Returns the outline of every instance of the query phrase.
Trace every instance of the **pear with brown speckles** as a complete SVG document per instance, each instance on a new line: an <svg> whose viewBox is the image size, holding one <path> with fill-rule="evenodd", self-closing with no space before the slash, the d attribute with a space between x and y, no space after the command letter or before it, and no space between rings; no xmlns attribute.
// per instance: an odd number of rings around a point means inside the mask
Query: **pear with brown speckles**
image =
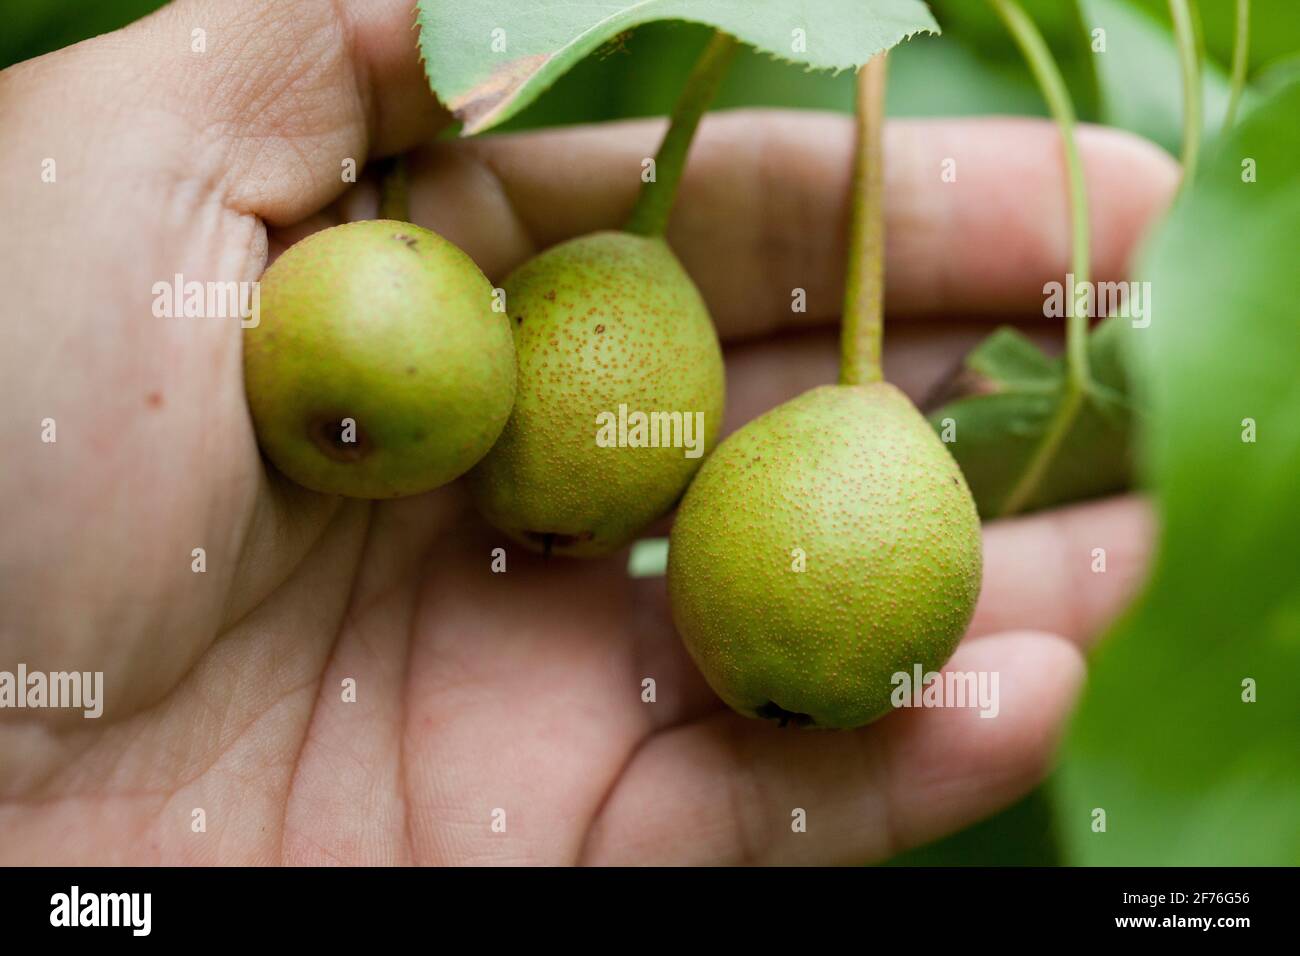
<svg viewBox="0 0 1300 956"><path fill-rule="evenodd" d="M277 468L294 482L316 491L366 498L385 498L426 492L458 477L486 454L506 423L516 389L513 338L505 313L493 309L493 287L465 252L435 233L402 221L378 220L349 223L314 233L291 247L267 269L260 283L260 321L243 332L245 389L260 446Z"/></svg>
<svg viewBox="0 0 1300 956"><path fill-rule="evenodd" d="M877 383L860 386L827 386L814 389L756 419L725 440L700 471L680 507L671 536L667 578L674 619L689 651L715 692L739 713L817 728L852 728L872 721L890 710L894 673L936 670L948 659L970 621L980 588L982 565L980 527L973 500L957 464L916 408L893 385Z"/></svg>
<svg viewBox="0 0 1300 956"><path fill-rule="evenodd" d="M477 508L496 527L534 550L573 556L596 556L621 548L675 504L716 440L725 398L723 360L713 324L696 287L663 239L601 231L557 245L522 265L504 281L508 313L513 323L518 361L518 390L514 409L498 443L468 477Z"/></svg>

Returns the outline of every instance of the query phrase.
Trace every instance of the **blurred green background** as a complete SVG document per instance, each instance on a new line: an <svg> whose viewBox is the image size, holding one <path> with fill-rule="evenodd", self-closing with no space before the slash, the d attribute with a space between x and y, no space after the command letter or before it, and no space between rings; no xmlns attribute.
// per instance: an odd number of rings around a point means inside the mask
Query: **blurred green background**
<svg viewBox="0 0 1300 956"><path fill-rule="evenodd" d="M1181 90L1165 0L1021 0L1058 58L1081 118L1130 129L1176 153L1181 135ZM900 45L891 56L887 109L894 116L945 116L995 113L1045 115L1046 111L1029 72L996 17L978 0L932 0L931 6L945 34L917 37ZM503 130L667 113L693 60L708 38L709 29L677 21L647 25L588 57ZM1050 865L1062 859L1051 799L1041 787L1014 807L951 838L903 855L895 865ZM162 5L158 0L0 0L0 66L6 66L122 26ZM759 105L852 111L853 75L814 74L746 49L738 59L719 96L718 108ZM1248 106L1254 93L1262 93L1300 76L1300 0L1253 0ZM1206 135L1213 141L1226 100L1226 76L1233 43L1234 0L1201 0L1198 9L1205 67ZM1105 30L1105 50L1095 49L1098 30Z"/></svg>

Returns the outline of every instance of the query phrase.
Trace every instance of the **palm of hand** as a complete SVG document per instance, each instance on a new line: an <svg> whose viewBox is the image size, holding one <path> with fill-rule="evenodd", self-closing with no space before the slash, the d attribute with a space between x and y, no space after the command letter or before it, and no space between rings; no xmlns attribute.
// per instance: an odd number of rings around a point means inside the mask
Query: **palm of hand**
<svg viewBox="0 0 1300 956"><path fill-rule="evenodd" d="M0 810L5 862L589 862L865 861L946 832L1011 800L1039 775L1082 673L1076 642L1097 629L1142 566L1141 509L1127 502L1016 524L989 534L988 584L971 634L953 666L1002 672L1001 719L941 711L897 714L853 734L796 734L726 713L705 687L673 634L661 580L629 581L621 560L547 563L507 546L507 573L492 572L492 548L507 544L477 522L457 487L381 505L329 500L292 488L262 467L243 400L238 324L219 320L149 319L152 284L172 278L256 279L265 258L264 220L302 224L271 238L278 245L329 221L313 212L338 193L337 156L365 155L368 113L372 148L402 148L427 135L435 112L415 103L419 68L382 46L402 8L360 24L339 24L330 4L310 5L271 44L327 48L308 76L286 72L271 48L257 82L205 99L235 134L203 152L121 147L112 114L85 135L91 159L67 163L55 198L21 187L14 206L33 228L7 248L18 296L48 321L17 323L5 381L7 447L29 447L32 420L56 419L59 442L36 449L8 474L0 667L104 671L107 709L100 722L6 714L0 720ZM833 302L842 252L831 229L790 240L788 217L747 215L740 196L775 175L771 201L834 217L839 195L817 164L848 176L847 121L773 114L706 123L698 149L701 174L687 179L675 238L725 333L754 335L789 319L787 286ZM637 180L612 173L650 150L657 129L637 124L430 149L417 161L413 217L463 245L495 279L538 245L619 221ZM833 351L824 337L752 343L730 357L731 426L831 375ZM914 159L965 147L978 180L980 150L1012 133L1031 157L1053 150L1051 129L1018 124L903 126L889 146ZM70 151L68 123L40 99L88 60L110 61L121 53L93 44L23 68L37 94L2 109L37 130L29 151ZM916 391L935 378L972 338L967 330L922 329L899 336L895 362ZM1011 278L1024 263L989 264L970 252L949 277L992 309L1027 299ZM1099 259L1120 263L1153 203L1122 195L1098 218ZM1115 574L1082 597L1068 562L1084 528L1113 545ZM1084 141L1093 166L1133 180L1131 144ZM901 309L926 311L945 304L903 267ZM185 115L163 111L158 142L187 127ZM273 89L283 107L249 110L256 89ZM374 124L375 101L406 106ZM1161 185L1164 167L1145 156L1147 181ZM351 124L288 120L350 113ZM1040 206L1055 204L1059 183L1042 185ZM1024 569L1044 566L1049 565L1025 592ZM1002 633L1014 624L1064 633ZM807 832L790 827L797 808L807 813ZM737 261L709 268L723 246ZM1055 264L1028 234L1018 240ZM358 71L374 85L357 98ZM989 182L1015 175L990 165Z"/></svg>

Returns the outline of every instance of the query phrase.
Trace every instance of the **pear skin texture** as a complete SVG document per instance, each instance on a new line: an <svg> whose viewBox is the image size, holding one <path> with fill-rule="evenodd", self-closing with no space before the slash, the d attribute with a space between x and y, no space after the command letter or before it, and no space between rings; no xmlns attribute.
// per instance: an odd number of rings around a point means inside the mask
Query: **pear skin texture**
<svg viewBox="0 0 1300 956"><path fill-rule="evenodd" d="M462 475L486 454L507 422L515 393L514 341L506 313L492 310L493 288L475 264L458 247L429 230L391 219L348 223L311 235L288 249L265 273L261 281L261 323L243 331L245 387L259 443L274 466L294 482L315 491L364 498L389 498L426 492ZM355 421L355 442L344 441L343 421Z"/></svg>
<svg viewBox="0 0 1300 956"><path fill-rule="evenodd" d="M681 412L695 424L703 413L703 456L714 447L726 399L723 362L713 323L694 284L664 241L617 232L600 232L557 245L522 265L504 283L518 354L518 390L514 410L498 442L467 479L477 507L492 525L534 550L587 558L617 550L673 507L704 458L687 456L683 447L602 447L597 441L602 412L616 417L622 404L632 413Z"/></svg>
<svg viewBox="0 0 1300 956"><path fill-rule="evenodd" d="M982 580L981 531L973 499L956 462L912 403L892 385L876 383L866 386L821 386L757 418L726 439L701 469L679 509L671 535L667 579L674 620L690 654L715 692L738 713L816 728L855 728L890 711L891 675L920 663L924 671L937 670L950 656L970 622ZM795 548L806 554L806 570L795 572Z"/></svg>

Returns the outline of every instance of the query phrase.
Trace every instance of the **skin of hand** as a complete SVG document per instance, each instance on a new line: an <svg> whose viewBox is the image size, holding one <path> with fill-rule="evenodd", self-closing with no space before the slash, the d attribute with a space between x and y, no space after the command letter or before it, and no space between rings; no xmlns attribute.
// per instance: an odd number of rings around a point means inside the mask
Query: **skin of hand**
<svg viewBox="0 0 1300 956"><path fill-rule="evenodd" d="M970 633L949 666L1000 672L1000 715L989 721L972 709L902 711L854 733L799 733L731 715L706 688L673 632L662 579L629 580L622 556L592 563L540 560L510 547L507 574L490 573L495 536L474 516L457 484L418 498L375 504L318 497L279 480L260 460L243 393L238 321L152 316L155 281L256 280L272 254L323 225L375 215L375 187L343 183L341 164L412 149L412 219L461 245L496 283L528 255L569 236L620 225L634 201L642 158L653 154L663 122L622 123L425 145L448 119L428 93L410 35L410 2L182 0L127 28L0 73L4 228L0 236L7 301L1 367L0 669L103 671L105 711L97 721L66 711L0 710L0 863L866 863L941 836L1009 804L1044 774L1084 676L1083 650L1130 597L1145 569L1151 525L1144 504L1126 497L988 525L984 589ZM810 386L834 380L852 135L848 116L743 110L706 117L690 161L668 238L703 291L728 348L728 430ZM1068 269L1068 217L1058 134L1042 120L895 121L887 131L888 376L915 398L927 393L998 318L1041 316L1042 286ZM1177 171L1157 148L1118 132L1084 128L1079 136L1091 192L1097 279L1120 278L1145 226L1167 205ZM1092 548L1107 548L1108 573L1090 573ZM641 702L642 678L656 679L657 702ZM208 53L191 52L192 29L205 29ZM807 811L807 833L791 832L792 809ZM808 312L791 311L793 289L806 289ZM43 419L57 422L57 442L41 442ZM941 181L944 160L956 160L957 182ZM192 572L193 549L202 547L207 571ZM44 160L55 160L56 181L42 182Z"/></svg>

